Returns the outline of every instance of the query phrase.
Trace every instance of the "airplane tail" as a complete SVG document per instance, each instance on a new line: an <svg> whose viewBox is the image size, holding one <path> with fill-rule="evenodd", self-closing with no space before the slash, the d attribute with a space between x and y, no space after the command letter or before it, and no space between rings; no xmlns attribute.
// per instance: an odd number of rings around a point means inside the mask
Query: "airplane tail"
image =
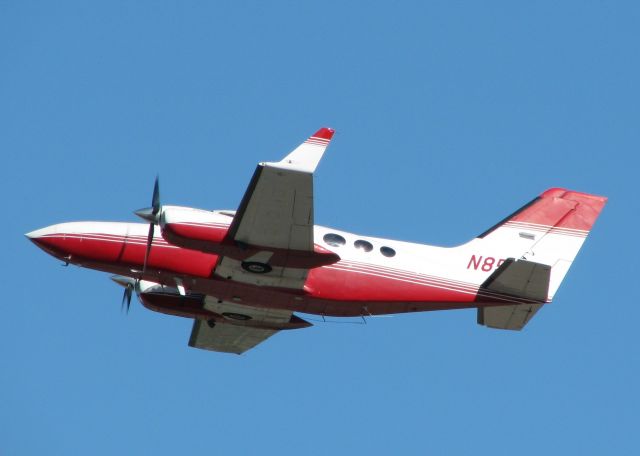
<svg viewBox="0 0 640 456"><path fill-rule="evenodd" d="M592 227L607 201L606 197L577 192L553 187L479 236L491 250L500 254L503 259L512 258L516 260L523 260L549 266L550 272L547 301L551 301Z"/></svg>

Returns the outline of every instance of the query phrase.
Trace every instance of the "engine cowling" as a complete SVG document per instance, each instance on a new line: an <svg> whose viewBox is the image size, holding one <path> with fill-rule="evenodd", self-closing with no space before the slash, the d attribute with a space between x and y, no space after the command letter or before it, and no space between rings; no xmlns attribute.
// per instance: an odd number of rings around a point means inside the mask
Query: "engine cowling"
<svg viewBox="0 0 640 456"><path fill-rule="evenodd" d="M209 253L221 254L221 244L225 239L230 225L233 219L234 211L210 211L192 208L175 206L164 206L160 221L163 237L172 244Z"/></svg>
<svg viewBox="0 0 640 456"><path fill-rule="evenodd" d="M175 206L164 206L160 220L163 237L172 244L183 247L217 255L223 255L243 262L265 252L269 252L269 267L313 268L335 263L340 259L338 255L316 244L313 251L301 251L249 245L236 242L227 235L236 212L230 211L210 211L192 208Z"/></svg>

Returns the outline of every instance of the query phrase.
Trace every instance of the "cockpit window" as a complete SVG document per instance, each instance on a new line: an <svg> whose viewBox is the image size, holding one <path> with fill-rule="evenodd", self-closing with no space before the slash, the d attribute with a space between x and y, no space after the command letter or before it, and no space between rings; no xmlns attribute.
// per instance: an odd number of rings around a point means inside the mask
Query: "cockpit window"
<svg viewBox="0 0 640 456"><path fill-rule="evenodd" d="M354 243L354 247L357 249L362 250L365 252L369 252L373 250L373 246L370 242L363 240L356 240Z"/></svg>
<svg viewBox="0 0 640 456"><path fill-rule="evenodd" d="M381 254L386 257L394 257L396 254L395 250L389 247L385 246L384 246L380 248L380 250Z"/></svg>
<svg viewBox="0 0 640 456"><path fill-rule="evenodd" d="M325 243L331 246L338 247L345 245L346 241L345 238L337 234L333 233L328 233L324 235L323 239Z"/></svg>

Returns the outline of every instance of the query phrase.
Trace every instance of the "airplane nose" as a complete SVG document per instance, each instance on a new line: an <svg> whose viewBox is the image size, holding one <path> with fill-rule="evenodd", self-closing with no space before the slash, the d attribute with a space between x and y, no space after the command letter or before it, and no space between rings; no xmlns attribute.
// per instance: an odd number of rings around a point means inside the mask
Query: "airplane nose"
<svg viewBox="0 0 640 456"><path fill-rule="evenodd" d="M56 234L57 230L56 229L56 225L52 225L44 228L39 229L26 233L25 236L34 242L39 239L52 234Z"/></svg>
<svg viewBox="0 0 640 456"><path fill-rule="evenodd" d="M106 222L66 222L34 230L24 235L38 247L47 253L66 262L77 264L80 259L88 261L111 262L116 261L123 254L129 225L122 223L118 224Z"/></svg>
<svg viewBox="0 0 640 456"><path fill-rule="evenodd" d="M56 245L56 236L58 233L58 225L52 225L47 227L46 227L29 232L24 235L37 246L46 252L54 256L60 256L59 246Z"/></svg>

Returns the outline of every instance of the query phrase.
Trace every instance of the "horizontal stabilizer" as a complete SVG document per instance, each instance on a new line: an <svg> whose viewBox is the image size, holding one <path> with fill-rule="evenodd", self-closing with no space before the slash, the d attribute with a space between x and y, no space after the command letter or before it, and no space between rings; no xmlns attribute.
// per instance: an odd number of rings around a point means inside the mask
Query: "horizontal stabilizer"
<svg viewBox="0 0 640 456"><path fill-rule="evenodd" d="M509 258L481 285L481 289L511 297L517 302L524 300L529 300L538 302L525 303L502 306L479 307L477 317L479 324L498 329L521 330L547 300L549 288L551 270L551 266L524 260L517 261L513 258Z"/></svg>
<svg viewBox="0 0 640 456"><path fill-rule="evenodd" d="M513 258L509 258L481 285L481 289L488 290L493 292L518 298L543 302L547 301L550 279L551 266L524 260L517 261Z"/></svg>
<svg viewBox="0 0 640 456"><path fill-rule="evenodd" d="M520 330L524 327L541 307L544 304L521 304L517 305L486 307L478 308L477 314L478 324L497 329Z"/></svg>

